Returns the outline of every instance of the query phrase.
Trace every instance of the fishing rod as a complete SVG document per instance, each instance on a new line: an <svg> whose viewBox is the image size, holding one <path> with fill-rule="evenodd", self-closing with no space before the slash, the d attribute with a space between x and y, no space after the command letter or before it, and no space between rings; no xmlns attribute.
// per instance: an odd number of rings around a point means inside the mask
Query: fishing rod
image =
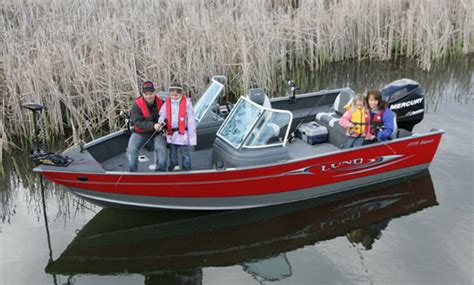
<svg viewBox="0 0 474 285"><path fill-rule="evenodd" d="M296 126L293 132L290 133L289 143L290 142L291 143L295 137L296 137L295 132L304 122L317 107L319 107L321 102L324 97L325 96L321 95L320 96L319 100L316 103L309 111L306 115L302 117L301 121ZM298 90L300 88L292 81L288 81L288 85L291 89L293 93L292 98L291 96L290 100L295 100L292 102L296 101L295 89L296 90Z"/></svg>
<svg viewBox="0 0 474 285"><path fill-rule="evenodd" d="M147 140L139 149L138 151L140 151L156 136L154 135L160 134L160 135L165 131L166 123L166 118L160 125L162 130L158 131L155 130L153 133ZM126 112L122 110L121 112L120 110L120 115L125 122L126 127L128 132L131 133L131 119L130 115Z"/></svg>
<svg viewBox="0 0 474 285"><path fill-rule="evenodd" d="M163 134L164 133L166 128L165 129L167 122L166 124L166 119L160 124L161 128L158 132L156 129L153 133L147 140L139 149L138 152L144 148L151 140L153 138L158 134L159 135Z"/></svg>
<svg viewBox="0 0 474 285"><path fill-rule="evenodd" d="M316 103L302 119L296 127L296 129L303 123L310 114L314 111L317 106L318 108L321 102L324 97L324 96L321 95L321 98Z"/></svg>

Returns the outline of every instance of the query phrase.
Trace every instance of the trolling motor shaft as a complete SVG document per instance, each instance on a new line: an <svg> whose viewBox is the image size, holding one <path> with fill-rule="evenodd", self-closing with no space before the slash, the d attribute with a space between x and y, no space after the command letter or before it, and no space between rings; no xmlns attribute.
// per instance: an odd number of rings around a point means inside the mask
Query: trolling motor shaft
<svg viewBox="0 0 474 285"><path fill-rule="evenodd" d="M43 105L34 103L27 103L22 106L26 109L32 111L33 115L34 132L34 136L33 140L35 149L30 156L30 159L34 162L38 164L43 164L57 166L67 166L72 162L72 158L55 153L50 152L46 152L46 132L44 122L44 118L40 125L40 130L38 130L37 116L39 116L45 108ZM39 138L41 131L41 143Z"/></svg>
<svg viewBox="0 0 474 285"><path fill-rule="evenodd" d="M34 152L38 153L42 152L41 147L45 148L45 144L43 141L40 148L39 135L39 131L37 127L37 119L38 113L41 113L44 108L44 106L39 104L33 103L27 103L23 105L24 108L29 110L33 112L34 135L33 140L35 149Z"/></svg>

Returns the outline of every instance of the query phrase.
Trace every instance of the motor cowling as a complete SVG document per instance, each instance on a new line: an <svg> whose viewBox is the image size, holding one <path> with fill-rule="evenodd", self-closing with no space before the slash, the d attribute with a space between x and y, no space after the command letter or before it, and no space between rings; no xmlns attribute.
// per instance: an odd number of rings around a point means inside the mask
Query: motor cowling
<svg viewBox="0 0 474 285"><path fill-rule="evenodd" d="M396 115L398 128L402 128L412 132L414 126L423 120L424 114L424 91L418 82L404 78L390 83L381 90L382 99L388 102L390 108Z"/></svg>

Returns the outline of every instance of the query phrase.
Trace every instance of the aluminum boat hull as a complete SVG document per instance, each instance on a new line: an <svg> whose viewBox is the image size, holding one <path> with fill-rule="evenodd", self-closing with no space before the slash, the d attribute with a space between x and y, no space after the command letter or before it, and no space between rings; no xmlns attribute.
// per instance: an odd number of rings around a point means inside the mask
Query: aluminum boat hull
<svg viewBox="0 0 474 285"><path fill-rule="evenodd" d="M35 169L48 179L65 187L80 197L100 205L120 207L128 207L205 210L244 209L281 204L328 195L359 187L393 179L418 172L428 168L437 150L443 131L436 130L423 135L417 135L361 147L336 151L302 159L283 161L274 164L231 169L221 169L199 170L186 172L138 173L106 171L102 173L82 171L74 171L74 164L82 164L86 162L73 162L66 168L47 166L41 166Z"/></svg>

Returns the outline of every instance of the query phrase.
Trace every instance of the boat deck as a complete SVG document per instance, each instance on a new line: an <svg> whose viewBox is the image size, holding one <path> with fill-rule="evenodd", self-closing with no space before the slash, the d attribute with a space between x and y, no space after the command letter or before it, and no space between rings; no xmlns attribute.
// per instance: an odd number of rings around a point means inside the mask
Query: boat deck
<svg viewBox="0 0 474 285"><path fill-rule="evenodd" d="M212 149L203 149L205 150L193 151L191 153L192 169L197 170L212 169L211 159L212 153ZM110 159L103 162L102 163L103 168L107 171L128 171L128 162L125 153L122 153L116 156L115 156ZM149 168L149 166L155 163L154 152L143 149L140 153L139 157L145 157L145 160L139 158L139 172L153 172Z"/></svg>
<svg viewBox="0 0 474 285"><path fill-rule="evenodd" d="M300 159L313 156L324 153L332 152L338 150L337 147L329 143L324 143L313 145L308 144L296 138L292 143L287 145L288 153L290 159ZM195 151L191 151L192 169L195 170L204 170L214 168L211 162L212 156L212 148L206 149ZM102 167L107 171L128 171L128 162L125 153L122 153L102 162ZM150 165L154 164L154 152L144 149L140 152L140 156L146 158L139 160L139 172L153 172L149 168Z"/></svg>
<svg viewBox="0 0 474 285"><path fill-rule="evenodd" d="M291 143L287 145L288 147L288 153L291 159L300 159L317 155L324 153L327 153L339 150L339 148L330 143L323 143L312 145L308 144L297 138Z"/></svg>

